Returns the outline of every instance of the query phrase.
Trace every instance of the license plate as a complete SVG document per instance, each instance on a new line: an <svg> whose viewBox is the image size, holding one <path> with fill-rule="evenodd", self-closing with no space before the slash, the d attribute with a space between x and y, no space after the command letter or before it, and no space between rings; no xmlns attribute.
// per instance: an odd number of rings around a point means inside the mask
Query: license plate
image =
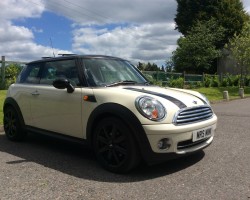
<svg viewBox="0 0 250 200"><path fill-rule="evenodd" d="M213 129L211 128L213 127L208 127L206 128L194 131L193 132L193 142L201 140L209 137L212 136Z"/></svg>

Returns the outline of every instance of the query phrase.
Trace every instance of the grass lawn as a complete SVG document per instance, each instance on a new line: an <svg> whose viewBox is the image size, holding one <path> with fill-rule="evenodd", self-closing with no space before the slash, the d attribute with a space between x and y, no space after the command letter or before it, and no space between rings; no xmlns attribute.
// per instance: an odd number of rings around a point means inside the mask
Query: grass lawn
<svg viewBox="0 0 250 200"><path fill-rule="evenodd" d="M239 97L238 93L239 89L238 87L232 87L224 88L226 87L222 87L218 88L205 88L191 89L197 91L207 96L207 97L211 102L215 102L223 99L223 91L227 90L229 94L229 98L232 99L240 98ZM0 90L0 125L4 124L3 123L3 105L7 90ZM250 87L245 87L245 97L250 96Z"/></svg>
<svg viewBox="0 0 250 200"><path fill-rule="evenodd" d="M192 89L199 92L203 94L212 102L216 101L223 100L223 91L228 91L229 97L229 99L235 99L239 98L239 88L237 87L220 87L216 88L202 88ZM245 97L249 97L250 95L250 87L245 87L244 89Z"/></svg>
<svg viewBox="0 0 250 200"><path fill-rule="evenodd" d="M0 124L3 124L3 106L4 100L6 96L6 92L8 91L5 90L0 90Z"/></svg>

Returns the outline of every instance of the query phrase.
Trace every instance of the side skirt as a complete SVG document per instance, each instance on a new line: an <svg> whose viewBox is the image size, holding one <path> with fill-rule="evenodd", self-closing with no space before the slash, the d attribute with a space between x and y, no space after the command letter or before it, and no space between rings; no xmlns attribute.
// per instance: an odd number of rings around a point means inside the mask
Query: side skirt
<svg viewBox="0 0 250 200"><path fill-rule="evenodd" d="M86 139L74 138L76 137L69 136L54 132L50 131L37 128L30 126L26 126L25 129L28 132L38 134L45 135L49 137L51 137L62 140L68 141L74 143L82 144L83 145L88 145L89 147L89 144Z"/></svg>

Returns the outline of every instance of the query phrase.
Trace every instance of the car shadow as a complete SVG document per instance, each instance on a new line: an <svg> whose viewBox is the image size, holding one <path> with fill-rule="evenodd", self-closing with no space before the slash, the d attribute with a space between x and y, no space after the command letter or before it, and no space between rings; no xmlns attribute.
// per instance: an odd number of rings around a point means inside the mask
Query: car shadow
<svg viewBox="0 0 250 200"><path fill-rule="evenodd" d="M41 135L29 134L25 141L21 142L10 142L1 132L0 137L0 151L13 155L19 158L5 163L11 165L27 162L33 162L69 175L84 179L105 182L138 182L172 174L194 165L201 160L205 155L203 151L184 157L178 159L165 162L160 164L148 166L149 165L141 165L130 173L119 175L121 174L114 174L105 170L100 166L99 166L91 149L86 146L66 141L55 139L47 136Z"/></svg>

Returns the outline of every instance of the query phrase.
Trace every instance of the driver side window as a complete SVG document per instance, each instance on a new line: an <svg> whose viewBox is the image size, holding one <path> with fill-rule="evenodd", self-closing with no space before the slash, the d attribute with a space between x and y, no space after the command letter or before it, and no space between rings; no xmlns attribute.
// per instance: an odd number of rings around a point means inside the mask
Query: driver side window
<svg viewBox="0 0 250 200"><path fill-rule="evenodd" d="M45 63L42 75L40 82L40 84L52 85L54 80L59 79L68 79L74 87L75 86L79 86L80 83L79 80L77 68L74 60L63 60L59 61L55 61L47 62Z"/></svg>

